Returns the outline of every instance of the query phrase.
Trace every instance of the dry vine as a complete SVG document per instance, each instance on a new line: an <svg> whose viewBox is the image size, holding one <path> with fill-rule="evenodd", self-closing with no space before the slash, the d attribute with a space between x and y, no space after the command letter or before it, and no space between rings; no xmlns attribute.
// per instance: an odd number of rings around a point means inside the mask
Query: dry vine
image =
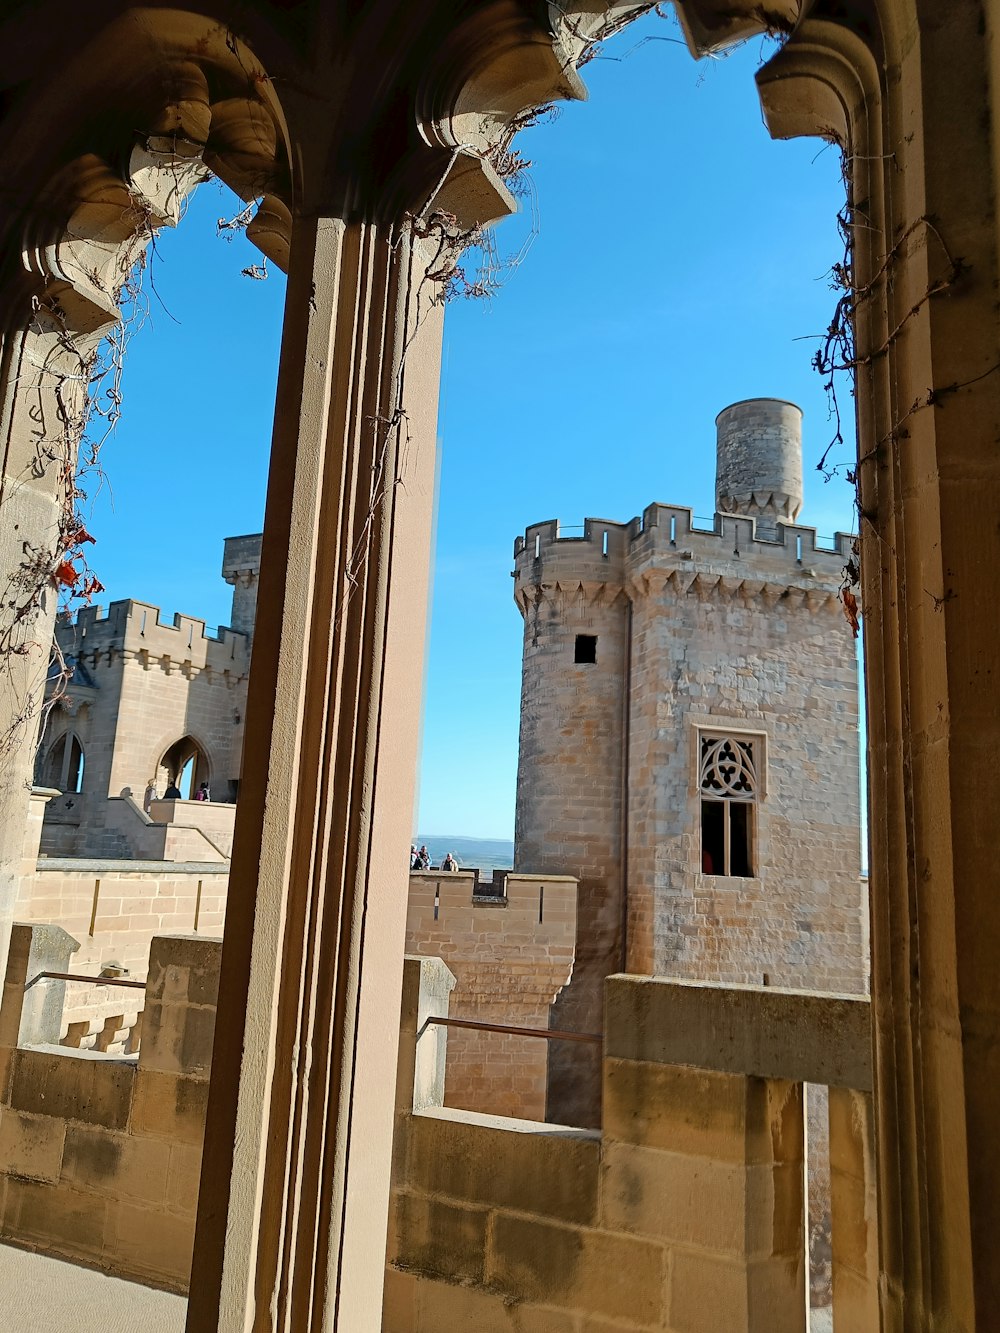
<svg viewBox="0 0 1000 1333"><path fill-rule="evenodd" d="M909 323L933 297L949 289L968 269L964 261L952 254L933 218L923 214L907 226L887 251L868 282L857 286L853 242L857 229L871 225L854 202L849 167L852 161L845 156L841 161L846 201L836 218L844 254L829 270L831 290L838 293L833 316L812 359L813 368L821 375L834 430L816 466L828 482L842 471L853 492L853 504L859 523L868 519L860 500L860 466L874 459L885 444L908 437L902 422L921 408L932 406L945 395L967 386L955 384L929 390L923 398L919 398L874 447L859 457L855 467L829 461L831 453L845 444L839 388L845 379L851 399L855 398L857 371L886 355ZM856 346L856 320L864 305L891 292L895 263L913 244L928 244L932 239L943 257L945 269L904 312L879 345L859 357ZM860 587L860 547L857 539L844 569L840 597L855 638L859 634L858 605L855 590ZM973 383L1000 368L999 363L967 383Z"/></svg>
<svg viewBox="0 0 1000 1333"><path fill-rule="evenodd" d="M54 401L56 430L43 425L40 408L35 418L36 450L32 470L37 479L54 468L58 510L54 532L48 541L23 541L21 562L3 593L6 612L0 634L0 657L6 664L38 650L37 631L47 600L55 594L59 618L71 618L79 606L88 605L104 589L90 563L86 549L96 540L88 530L83 508L95 487L98 492L106 480L100 460L103 446L121 417L122 375L127 344L145 320L149 307L143 284L148 271L147 243L154 237L149 214L141 214L136 231L140 244L139 258L123 272L115 295L120 317L96 348L81 347L56 305L35 301L34 312L38 329L53 332L62 370L36 369L55 378L51 390ZM40 718L38 735L43 735L48 715L66 691L74 669L53 640L47 677L20 699L19 708L0 739L0 760L9 756L19 747L24 729Z"/></svg>

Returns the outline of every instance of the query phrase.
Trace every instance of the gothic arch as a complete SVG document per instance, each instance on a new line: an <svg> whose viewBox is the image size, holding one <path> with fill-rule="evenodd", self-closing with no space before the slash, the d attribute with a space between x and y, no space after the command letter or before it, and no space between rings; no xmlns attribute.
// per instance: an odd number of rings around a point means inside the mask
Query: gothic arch
<svg viewBox="0 0 1000 1333"><path fill-rule="evenodd" d="M1 61L28 47L25 77L8 68L0 168L32 195L30 216L8 206L0 235L28 253L0 273L4 342L0 371L6 472L19 480L8 516L45 539L59 529L49 449L80 416L79 385L54 395L48 371L62 371L64 326L90 338L115 314L86 266L136 239L117 234L135 203L132 128L192 139L217 84L234 72L245 81L221 100L266 109L281 87L285 170L260 217L259 244L285 254L294 229L246 753L232 871L242 887L227 924L190 1328L249 1327L258 1314L282 1327L372 1328L392 1124L393 1044L383 1014L399 983L401 917L385 887L408 846L420 663L410 628L425 597L439 311L427 310L426 269L463 228L498 217L510 203L497 172L518 114L547 98L583 95L575 64L591 40L642 7L582 0L547 6L512 0L446 5L241 5L213 1L210 20L133 10L117 66L165 75L122 83L108 61L71 71L68 3L4 19ZM983 445L1000 435L994 290L997 274L996 169L985 106L997 123L997 87L985 60L998 31L994 5L924 0L770 0L765 16L791 35L758 79L768 120L776 134L826 133L848 144L853 181L863 569L872 727L872 888L884 1328L973 1327L1000 1303L992 1251L1000 1223L992 1064L1000 1018L993 980L1000 927L992 849L981 828L980 758L1000 741L992 683L1000 642L990 571L1000 562L1000 483ZM677 0L694 51L761 30L757 0ZM256 179L263 116L221 113L228 167ZM14 718L29 715L40 656L17 656L4 697ZM14 781L0 803L0 827L20 828L23 765L0 763ZM143 93L171 86L174 95L137 117ZM138 63L128 58L150 23L157 39ZM153 170L141 206L165 207ZM43 600L33 641L45 642ZM2 576L20 567L11 549Z"/></svg>
<svg viewBox="0 0 1000 1333"><path fill-rule="evenodd" d="M195 793L203 782L212 785L212 767L208 751L194 736L189 733L160 750L160 758L154 770L159 794L163 797L168 786L172 784L180 788L182 799L193 799Z"/></svg>
<svg viewBox="0 0 1000 1333"><path fill-rule="evenodd" d="M62 792L78 793L83 790L85 767L85 750L76 730L68 725L48 746L41 764L38 778L39 784Z"/></svg>

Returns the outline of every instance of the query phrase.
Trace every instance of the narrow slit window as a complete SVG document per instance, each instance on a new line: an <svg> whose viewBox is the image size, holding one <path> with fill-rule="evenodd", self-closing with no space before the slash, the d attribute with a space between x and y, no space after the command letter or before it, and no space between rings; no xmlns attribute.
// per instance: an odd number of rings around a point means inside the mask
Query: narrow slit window
<svg viewBox="0 0 1000 1333"><path fill-rule="evenodd" d="M578 664L596 664L596 655L597 635L577 635L575 641L575 652L574 661Z"/></svg>
<svg viewBox="0 0 1000 1333"><path fill-rule="evenodd" d="M732 877L753 877L756 872L755 828L758 793L758 742L753 738L714 735L703 733L699 737L699 768L701 799L701 845L702 873Z"/></svg>

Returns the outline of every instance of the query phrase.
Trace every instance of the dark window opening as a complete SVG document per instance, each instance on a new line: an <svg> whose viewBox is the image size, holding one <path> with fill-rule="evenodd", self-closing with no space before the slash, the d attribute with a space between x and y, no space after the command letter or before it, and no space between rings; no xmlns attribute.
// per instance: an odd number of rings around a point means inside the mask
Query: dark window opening
<svg viewBox="0 0 1000 1333"><path fill-rule="evenodd" d="M701 804L702 846L702 873L734 877L753 877L753 812L751 803L738 801L703 800Z"/></svg>
<svg viewBox="0 0 1000 1333"><path fill-rule="evenodd" d="M729 875L741 877L751 877L753 873L751 854L751 839L752 811L749 803L732 801L727 803L730 821Z"/></svg>
<svg viewBox="0 0 1000 1333"><path fill-rule="evenodd" d="M597 636L591 635L577 635L575 642L575 664L596 664L596 652Z"/></svg>
<svg viewBox="0 0 1000 1333"><path fill-rule="evenodd" d="M702 872L706 874L723 874L725 861L725 841L724 826L725 806L723 802L702 800Z"/></svg>

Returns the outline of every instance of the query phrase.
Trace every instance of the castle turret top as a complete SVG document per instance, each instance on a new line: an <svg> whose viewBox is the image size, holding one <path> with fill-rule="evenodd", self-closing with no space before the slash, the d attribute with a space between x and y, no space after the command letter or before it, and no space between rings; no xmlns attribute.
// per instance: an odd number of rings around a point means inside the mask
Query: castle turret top
<svg viewBox="0 0 1000 1333"><path fill-rule="evenodd" d="M222 571L223 579L233 586L231 621L232 627L252 638L255 626L258 582L261 564L262 533L244 535L225 538Z"/></svg>
<svg viewBox="0 0 1000 1333"><path fill-rule="evenodd" d="M746 400L727 406L716 418L717 442L716 507L719 512L749 516L756 519L758 536L776 538L778 522L795 523L802 506L801 409L793 403L777 399L763 398Z"/></svg>

